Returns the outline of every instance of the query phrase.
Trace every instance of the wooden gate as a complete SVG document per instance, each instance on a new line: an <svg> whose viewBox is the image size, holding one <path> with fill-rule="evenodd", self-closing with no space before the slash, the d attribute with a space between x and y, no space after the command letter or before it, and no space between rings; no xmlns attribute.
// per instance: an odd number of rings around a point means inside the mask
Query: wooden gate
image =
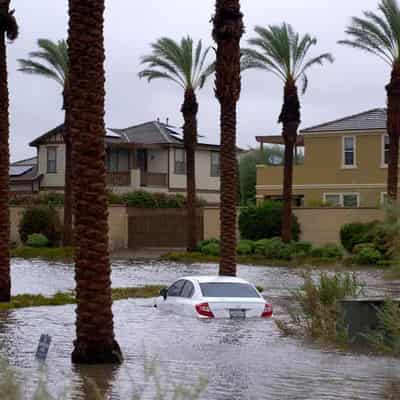
<svg viewBox="0 0 400 400"><path fill-rule="evenodd" d="M128 248L133 249L148 247L168 247L185 248L187 245L187 218L185 209L142 209L130 208L128 211ZM203 209L197 209L197 238L199 241L203 239Z"/></svg>

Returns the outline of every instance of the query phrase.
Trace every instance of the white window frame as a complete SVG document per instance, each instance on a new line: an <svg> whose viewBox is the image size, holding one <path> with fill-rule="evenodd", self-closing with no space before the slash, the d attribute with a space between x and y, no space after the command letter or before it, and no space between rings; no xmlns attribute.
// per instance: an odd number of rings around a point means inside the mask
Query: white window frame
<svg viewBox="0 0 400 400"><path fill-rule="evenodd" d="M351 195L356 196L357 200L357 206L354 208L360 208L360 193L356 192L346 192L340 193L334 192L336 193L329 192L325 192L327 193L323 193L323 202L325 205L326 201L326 197L329 196L339 196L339 205L338 207L344 208L344 196Z"/></svg>
<svg viewBox="0 0 400 400"><path fill-rule="evenodd" d="M220 178L220 153L217 151L210 151L210 177ZM218 163L213 163L213 156L214 156L217 155L218 157ZM213 168L213 167L218 169L217 170L216 172Z"/></svg>
<svg viewBox="0 0 400 400"><path fill-rule="evenodd" d="M390 136L386 133L381 136L381 168L387 168L389 164L385 163L385 137L389 137Z"/></svg>
<svg viewBox="0 0 400 400"><path fill-rule="evenodd" d="M56 146L47 146L46 149L46 173L49 174L57 174L58 168L58 147ZM49 155L50 151L53 151L54 157L53 161L49 159ZM49 168L49 162L55 163L54 164L54 168Z"/></svg>
<svg viewBox="0 0 400 400"><path fill-rule="evenodd" d="M352 169L357 168L357 150L356 152L357 144L357 139L355 135L347 135L342 137L342 168L345 169ZM353 160L353 164L351 165L346 165L345 162L345 140L347 139L349 138L353 139L353 151L354 155Z"/></svg>

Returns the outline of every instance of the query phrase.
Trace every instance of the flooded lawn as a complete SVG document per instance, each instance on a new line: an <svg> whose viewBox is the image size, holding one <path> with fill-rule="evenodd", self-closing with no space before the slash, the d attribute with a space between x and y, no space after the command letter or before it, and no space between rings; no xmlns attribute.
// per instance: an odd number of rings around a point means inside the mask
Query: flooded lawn
<svg viewBox="0 0 400 400"><path fill-rule="evenodd" d="M159 371L169 382L190 386L203 376L209 383L202 398L207 400L312 399L383 399L383 386L392 379L400 379L400 361L388 358L349 354L305 344L299 340L281 336L273 321L258 320L248 321L200 321L160 312L152 306L152 300L132 300L116 302L114 308L116 335L124 353L125 361L122 367L114 369L104 367L78 368L71 365L70 356L74 334L74 306L47 307L18 310L0 314L0 344L11 364L17 366L32 386L39 373L34 354L40 333L47 333L53 336L46 371L51 391L56 391L68 385L73 399L86 399L87 388L83 379L90 376L111 399L128 399L126 393L134 386L144 384L143 373L145 361L156 357ZM26 293L52 294L74 288L73 269L69 265L14 260L12 270L13 294ZM216 265L187 265L168 263L140 263L114 262L113 267L113 287L137 286L147 284L166 284L183 275L202 274L216 274ZM274 303L277 317L286 313L280 305L286 302L291 289L299 287L302 281L298 271L292 269L240 266L238 275L264 288L264 295ZM358 276L367 283L366 292L368 296L395 294L400 284L389 284L383 280L380 270L361 271Z"/></svg>

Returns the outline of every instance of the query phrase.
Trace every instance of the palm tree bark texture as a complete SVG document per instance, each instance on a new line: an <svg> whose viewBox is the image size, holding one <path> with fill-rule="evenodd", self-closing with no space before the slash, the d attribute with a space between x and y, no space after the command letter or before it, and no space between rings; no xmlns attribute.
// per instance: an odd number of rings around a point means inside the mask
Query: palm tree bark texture
<svg viewBox="0 0 400 400"><path fill-rule="evenodd" d="M184 102L181 109L184 120L184 143L186 155L186 160L187 192L187 200L188 246L187 250L190 252L196 251L197 239L196 201L195 155L197 139L197 121L198 105L195 93L191 87L185 90Z"/></svg>
<svg viewBox="0 0 400 400"><path fill-rule="evenodd" d="M237 103L240 96L241 86L240 63L241 54L240 49L240 41L244 31L243 16L241 12L239 0L217 0L215 15L213 19L213 37L217 44L216 65L216 96L220 103L221 155L220 153L221 173L221 254L219 275L236 276L236 196L237 174L236 143Z"/></svg>
<svg viewBox="0 0 400 400"><path fill-rule="evenodd" d="M76 335L72 357L74 363L88 364L103 363L119 363L122 359L121 350L115 339L113 323L108 234L104 134L105 136L104 117L105 78L104 65L104 0L69 0L69 40L70 80L70 126L73 146L75 209L76 213L75 236L76 247L75 270L77 306Z"/></svg>
<svg viewBox="0 0 400 400"><path fill-rule="evenodd" d="M10 274L10 252L9 248L10 234L9 195L9 103L8 80L7 64L6 45L6 37L11 40L17 39L18 29L13 13L9 11L10 0L4 0L0 2L0 29L1 33L0 44L0 302L10 302L11 283Z"/></svg>
<svg viewBox="0 0 400 400"><path fill-rule="evenodd" d="M284 101L282 111L279 118L279 123L283 123L283 137L285 145L284 174L283 189L283 205L282 228L282 240L286 242L290 242L292 238L292 193L293 167L294 151L297 139L297 131L300 124L300 106L297 89L294 81L287 81L284 88Z"/></svg>
<svg viewBox="0 0 400 400"><path fill-rule="evenodd" d="M64 123L64 138L66 153L65 180L64 203L64 218L63 241L63 246L71 246L73 242L73 231L72 227L73 221L72 214L73 216L73 186L72 143L70 131L70 113L69 98L70 96L68 87L69 83L66 83L63 93L63 108L65 112Z"/></svg>
<svg viewBox="0 0 400 400"><path fill-rule="evenodd" d="M398 173L399 151L400 125L400 64L398 61L393 67L391 75L391 82L386 86L388 101L387 129L390 141L388 167L388 198L395 203L398 197Z"/></svg>

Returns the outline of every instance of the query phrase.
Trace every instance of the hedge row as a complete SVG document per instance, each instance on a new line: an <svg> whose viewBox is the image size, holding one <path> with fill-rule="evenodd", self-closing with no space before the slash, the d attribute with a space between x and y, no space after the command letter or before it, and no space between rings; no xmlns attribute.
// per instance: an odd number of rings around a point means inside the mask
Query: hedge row
<svg viewBox="0 0 400 400"><path fill-rule="evenodd" d="M328 259L340 259L343 257L343 253L340 247L334 244L330 244L320 247L313 247L311 243L302 241L294 241L288 244L283 242L280 238L273 238L269 239L263 239L256 241L246 240L242 240L237 244L237 255L255 255L262 256L269 259L291 260L308 257ZM216 239L204 240L198 244L198 251L205 255L219 256L220 252L220 242Z"/></svg>

